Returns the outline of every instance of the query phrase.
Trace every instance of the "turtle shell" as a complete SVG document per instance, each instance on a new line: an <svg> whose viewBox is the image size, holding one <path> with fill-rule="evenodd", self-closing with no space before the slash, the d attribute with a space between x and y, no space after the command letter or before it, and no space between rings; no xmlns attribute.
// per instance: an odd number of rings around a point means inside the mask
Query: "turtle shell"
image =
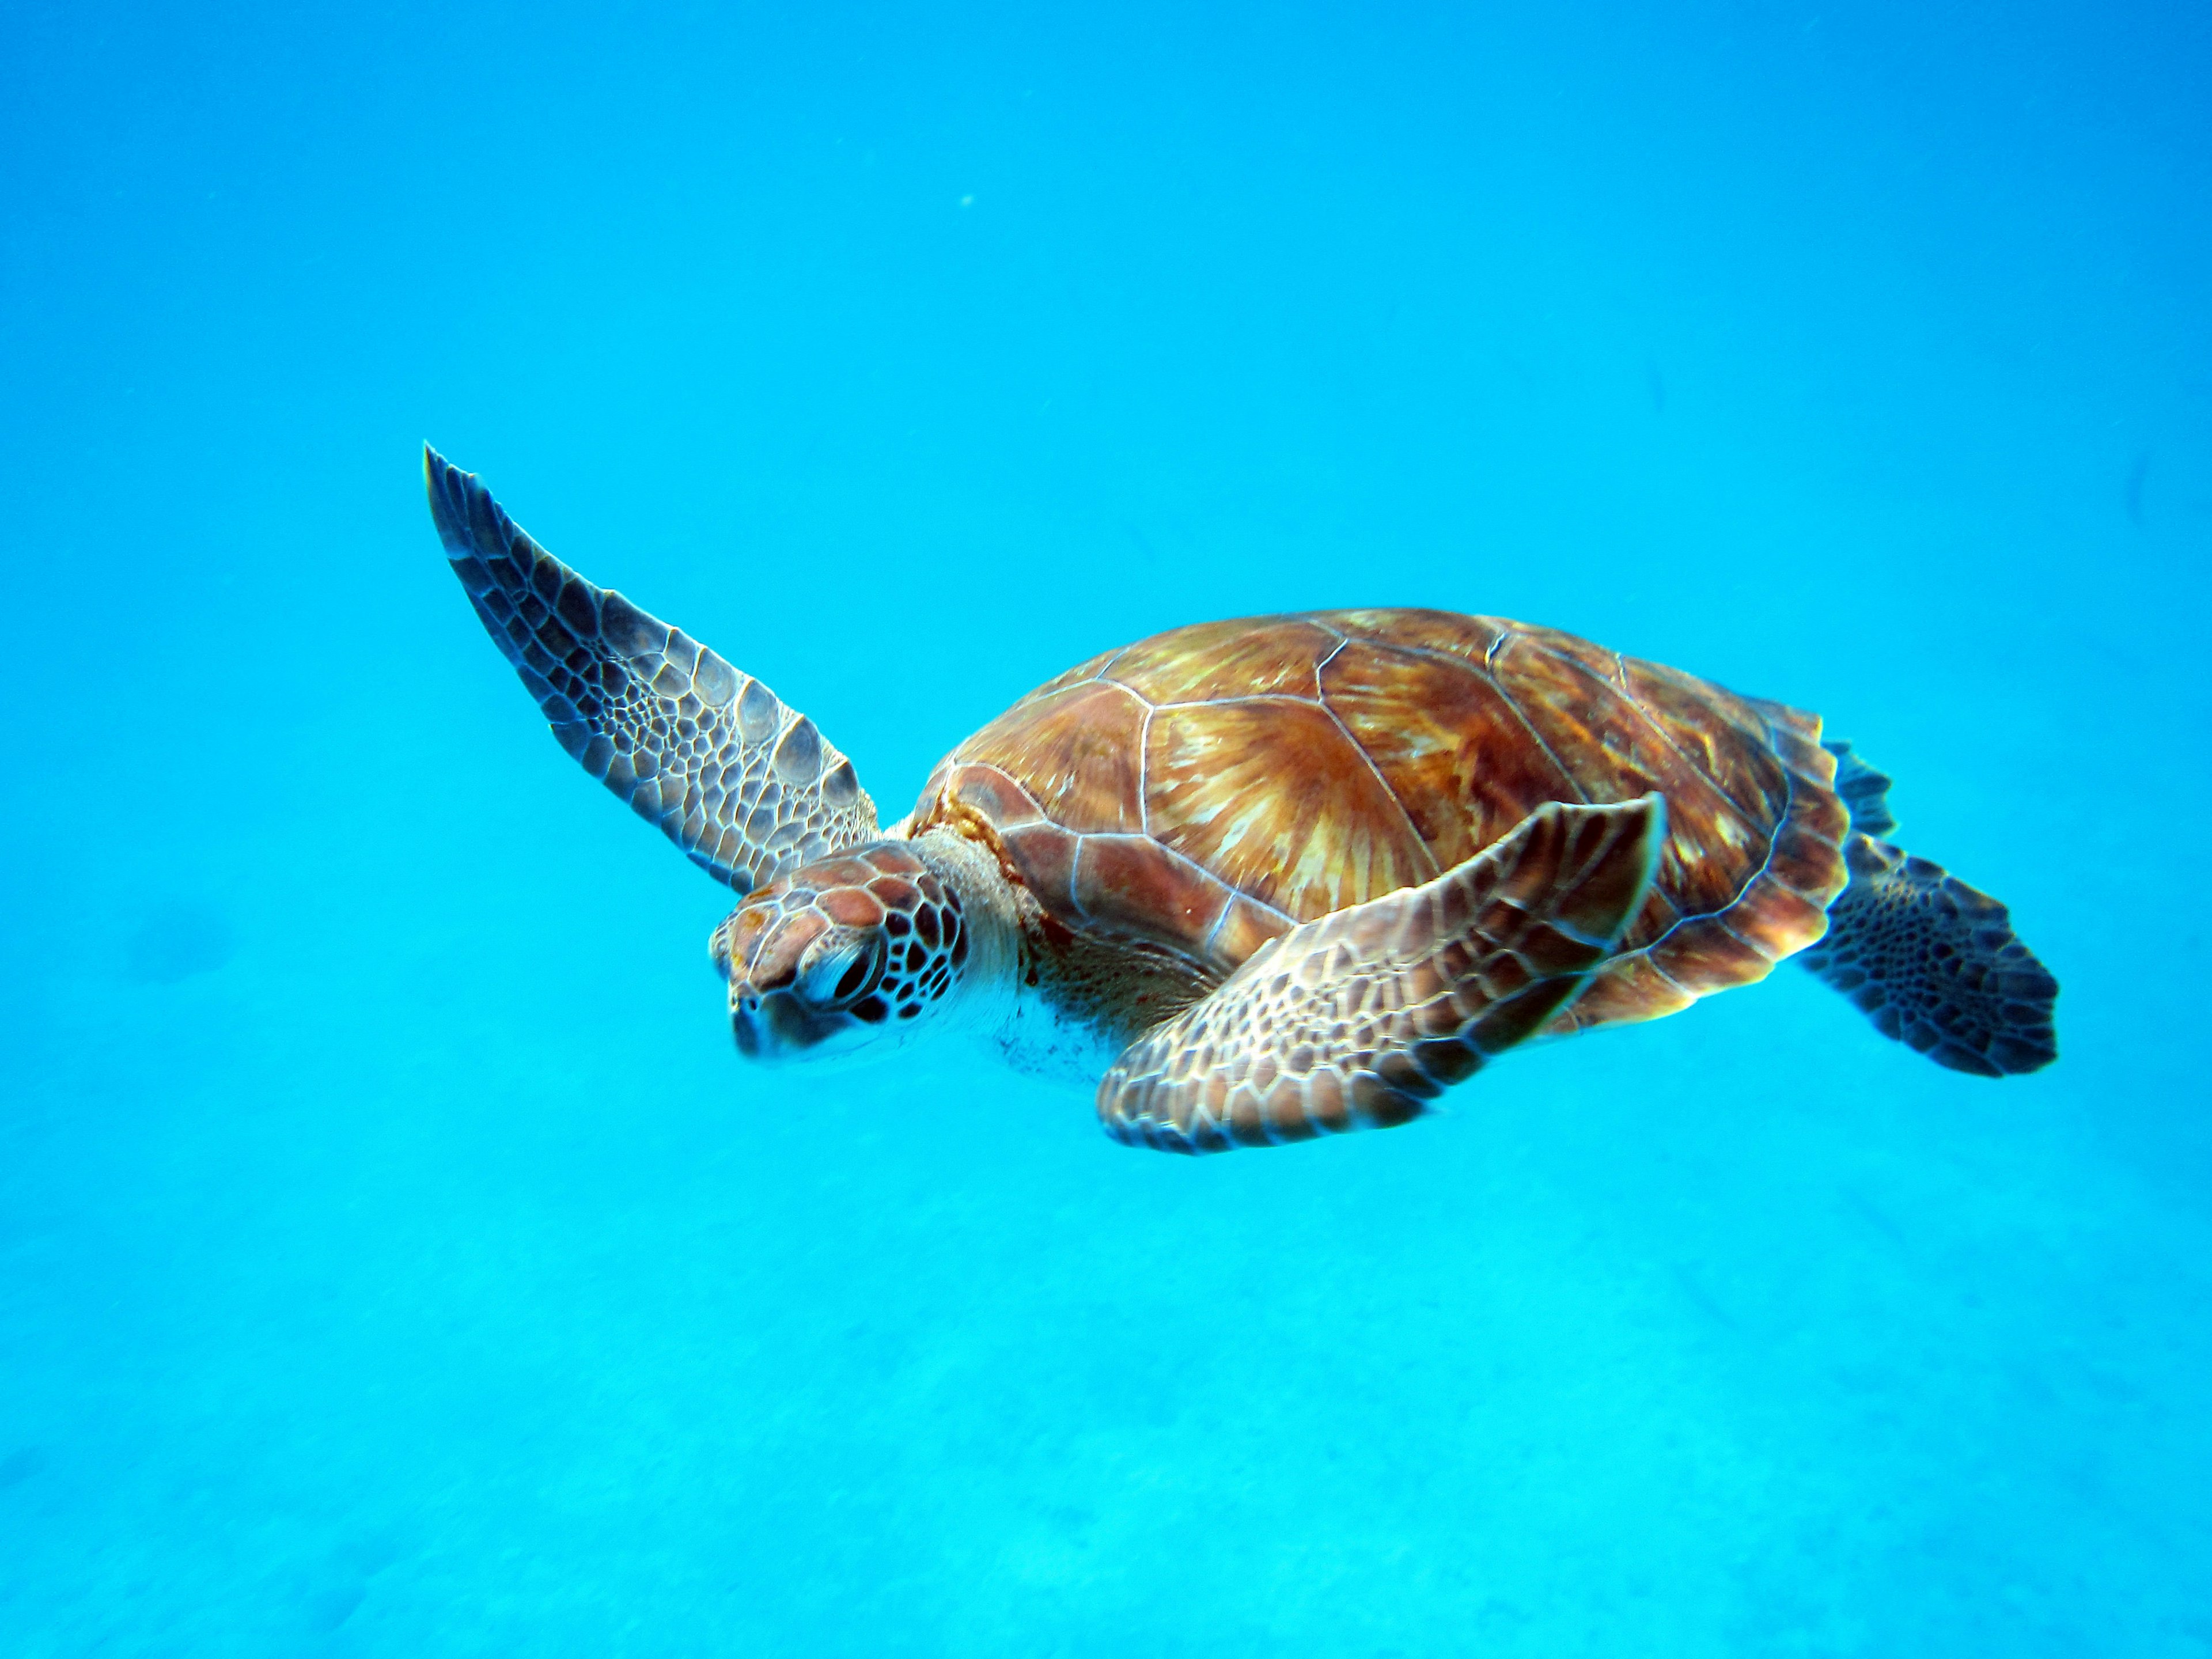
<svg viewBox="0 0 2212 1659"><path fill-rule="evenodd" d="M1659 1017L1711 992L1750 982L1824 934L1826 906L1844 884L1848 817L1817 718L1552 630L1500 619L1407 609L1320 612L1188 626L1097 657L1035 690L946 756L921 793L913 828L951 824L992 846L1054 921L1078 937L1162 948L1218 976L1296 924L1427 880L1496 842L1544 802L1616 803L1660 790L1669 805L1668 836L1650 893L1613 959L1554 1025L1559 1031Z"/></svg>

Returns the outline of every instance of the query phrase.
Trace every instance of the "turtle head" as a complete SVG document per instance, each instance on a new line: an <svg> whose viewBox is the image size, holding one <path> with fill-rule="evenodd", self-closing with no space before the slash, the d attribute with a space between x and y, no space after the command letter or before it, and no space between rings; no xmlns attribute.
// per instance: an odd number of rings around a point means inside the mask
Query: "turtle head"
<svg viewBox="0 0 2212 1659"><path fill-rule="evenodd" d="M754 890L711 937L709 954L727 982L734 1039L746 1058L766 1060L845 1054L910 1032L956 990L968 960L970 938L959 896L917 856L908 842L885 841L866 844L800 866Z"/></svg>

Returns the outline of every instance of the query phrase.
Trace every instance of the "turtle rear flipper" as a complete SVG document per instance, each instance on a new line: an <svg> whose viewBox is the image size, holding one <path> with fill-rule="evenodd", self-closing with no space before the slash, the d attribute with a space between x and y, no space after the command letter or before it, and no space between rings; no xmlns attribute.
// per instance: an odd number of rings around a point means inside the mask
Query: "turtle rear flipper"
<svg viewBox="0 0 2212 1659"><path fill-rule="evenodd" d="M1667 819L1665 799L1654 793L1620 805L1545 805L1508 836L1430 882L1308 921L1264 945L1206 998L1132 1044L1100 1082L1097 1108L1107 1133L1127 1143L1194 1154L1408 1122L1437 1095L1534 1032L1577 994L1613 950L1650 889Z"/></svg>
<svg viewBox="0 0 2212 1659"><path fill-rule="evenodd" d="M1851 881L1830 907L1830 930L1797 958L1869 1016L1879 1030L1952 1069L1993 1077L2036 1071L2057 1058L2053 1013L2058 983L2013 932L2007 907L1929 861L1863 835L1852 836L1848 854Z"/></svg>
<svg viewBox="0 0 2212 1659"><path fill-rule="evenodd" d="M766 686L683 633L641 611L616 592L598 587L545 551L510 520L474 476L461 471L426 446L423 468L431 512L452 564L484 625L540 706L562 747L717 878L743 893L799 864L874 837L876 811L848 763L806 717L784 705Z"/></svg>
<svg viewBox="0 0 2212 1659"><path fill-rule="evenodd" d="M1887 799L1894 781L1852 752L1852 744L1846 740L1827 739L1821 745L1836 758L1835 790L1846 806L1852 830L1870 837L1887 836L1895 832L1899 825Z"/></svg>

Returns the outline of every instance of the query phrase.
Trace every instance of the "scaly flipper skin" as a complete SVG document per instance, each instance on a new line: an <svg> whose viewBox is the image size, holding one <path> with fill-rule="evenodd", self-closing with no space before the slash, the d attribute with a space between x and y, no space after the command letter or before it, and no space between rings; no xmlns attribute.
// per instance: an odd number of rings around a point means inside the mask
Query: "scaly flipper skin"
<svg viewBox="0 0 2212 1659"><path fill-rule="evenodd" d="M1613 950L1648 892L1666 829L1665 799L1656 793L1613 806L1543 805L1503 840L1431 881L1305 923L1263 946L1206 998L1132 1044L1101 1081L1097 1106L1107 1132L1127 1143L1184 1153L1211 1152L1409 1121L1437 1095L1534 1032L1576 995Z"/></svg>
<svg viewBox="0 0 2212 1659"><path fill-rule="evenodd" d="M1846 740L1825 740L1821 746L1836 757L1835 792L1849 811L1851 829L1872 838L1894 834L1899 825L1887 800L1887 793L1894 781L1852 752L1852 744Z"/></svg>
<svg viewBox="0 0 2212 1659"><path fill-rule="evenodd" d="M479 483L425 447L425 479L431 512L453 568L488 630L538 702L562 746L711 874L742 893L804 862L874 838L876 809L846 759L805 717L783 705L767 687L683 634L576 574L517 527Z"/></svg>
<svg viewBox="0 0 2212 1659"><path fill-rule="evenodd" d="M2012 932L2007 907L1935 865L1881 841L1858 835L1849 849L1850 883L1831 907L1829 932L1798 959L1832 988L1846 994L1882 1032L1950 1068L1990 1077L2033 1072L2057 1058L2053 1013L2058 983Z"/></svg>

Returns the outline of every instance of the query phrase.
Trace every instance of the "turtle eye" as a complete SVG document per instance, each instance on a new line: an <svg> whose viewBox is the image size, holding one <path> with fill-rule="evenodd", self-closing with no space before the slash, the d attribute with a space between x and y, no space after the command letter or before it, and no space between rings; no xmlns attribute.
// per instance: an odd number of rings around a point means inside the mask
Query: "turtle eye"
<svg viewBox="0 0 2212 1659"><path fill-rule="evenodd" d="M841 1007L858 999L873 987L881 975L884 955L880 940L872 938L856 941L823 953L805 970L798 988L804 1000L819 1006Z"/></svg>

